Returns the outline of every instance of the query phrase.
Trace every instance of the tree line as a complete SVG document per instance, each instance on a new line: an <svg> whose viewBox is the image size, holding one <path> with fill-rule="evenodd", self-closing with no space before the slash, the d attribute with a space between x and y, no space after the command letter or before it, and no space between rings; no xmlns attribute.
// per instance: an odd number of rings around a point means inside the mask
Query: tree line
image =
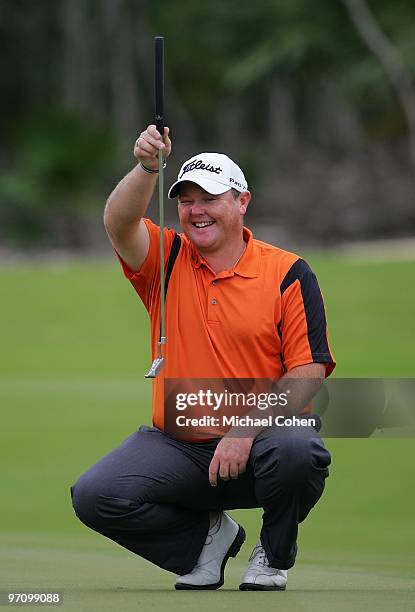
<svg viewBox="0 0 415 612"><path fill-rule="evenodd" d="M166 123L170 126L175 149L167 170L167 181L173 178L183 160L199 150L225 151L243 167L253 194L255 212L247 222L260 225L270 241L334 243L343 240L413 233L415 226L413 198L415 160L414 29L415 6L401 0L332 0L284 2L279 0L192 2L188 0L44 0L40 4L22 0L1 0L0 7L2 97L0 120L0 239L3 244L84 247L91 240L90 227L112 186L133 164L132 147L136 136L153 118L153 36L162 34L166 41Z"/></svg>

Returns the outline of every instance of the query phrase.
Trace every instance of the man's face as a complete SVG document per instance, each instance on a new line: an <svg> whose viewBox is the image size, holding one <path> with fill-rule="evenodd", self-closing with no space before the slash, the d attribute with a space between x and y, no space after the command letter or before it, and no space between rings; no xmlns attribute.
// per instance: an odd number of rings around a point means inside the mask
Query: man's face
<svg viewBox="0 0 415 612"><path fill-rule="evenodd" d="M178 211L180 224L185 234L201 252L212 252L220 250L225 244L230 243L241 235L243 219L249 200L249 192L245 192L236 199L231 190L219 195L210 194L194 183L187 181L181 185L178 201Z"/></svg>

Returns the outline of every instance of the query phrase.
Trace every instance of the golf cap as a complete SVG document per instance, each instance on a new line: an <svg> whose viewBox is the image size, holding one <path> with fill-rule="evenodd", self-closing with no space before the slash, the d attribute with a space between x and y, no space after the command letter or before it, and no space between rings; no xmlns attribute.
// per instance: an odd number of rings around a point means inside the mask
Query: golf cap
<svg viewBox="0 0 415 612"><path fill-rule="evenodd" d="M233 188L240 192L246 191L248 187L242 170L226 155L217 153L202 153L192 157L183 164L178 175L178 179L170 188L168 194L168 199L174 199L179 194L180 188L180 184L186 181L190 181L195 183L211 194L219 195Z"/></svg>

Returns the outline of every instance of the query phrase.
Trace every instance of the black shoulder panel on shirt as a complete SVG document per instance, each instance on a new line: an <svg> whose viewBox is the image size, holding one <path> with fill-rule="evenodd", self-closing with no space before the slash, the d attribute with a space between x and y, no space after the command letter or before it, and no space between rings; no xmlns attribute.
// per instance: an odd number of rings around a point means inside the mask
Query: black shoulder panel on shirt
<svg viewBox="0 0 415 612"><path fill-rule="evenodd" d="M300 259L294 263L285 276L280 286L281 295L297 280L299 280L307 325L308 337L310 348L313 358L317 362L321 361L324 362L330 354L326 332L326 319L324 305L320 289L315 275L307 263L304 260Z"/></svg>
<svg viewBox="0 0 415 612"><path fill-rule="evenodd" d="M307 263L302 259L298 259L291 267L288 271L283 280L280 286L281 296L289 286L296 280L300 280L306 272L311 272L311 270Z"/></svg>

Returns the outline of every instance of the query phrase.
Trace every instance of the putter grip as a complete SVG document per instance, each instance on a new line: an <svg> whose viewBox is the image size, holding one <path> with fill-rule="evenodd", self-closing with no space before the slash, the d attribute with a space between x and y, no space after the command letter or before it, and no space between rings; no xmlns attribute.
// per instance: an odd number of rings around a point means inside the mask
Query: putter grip
<svg viewBox="0 0 415 612"><path fill-rule="evenodd" d="M155 39L155 119L156 127L162 138L164 134L164 37L156 36Z"/></svg>

